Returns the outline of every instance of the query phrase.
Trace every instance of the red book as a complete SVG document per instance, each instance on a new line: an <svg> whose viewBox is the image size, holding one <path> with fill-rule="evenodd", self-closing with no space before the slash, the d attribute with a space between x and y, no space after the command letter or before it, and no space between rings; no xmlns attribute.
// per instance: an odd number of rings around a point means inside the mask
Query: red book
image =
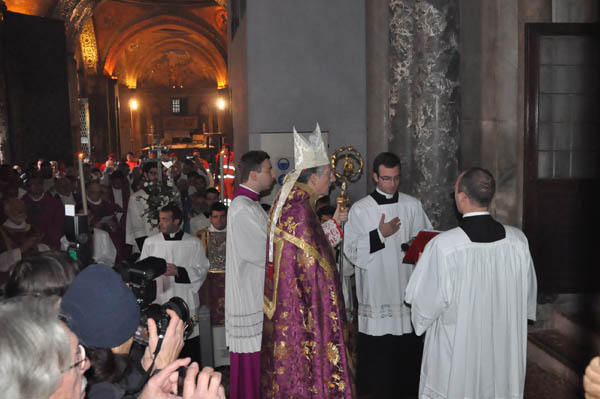
<svg viewBox="0 0 600 399"><path fill-rule="evenodd" d="M408 250L407 250L403 259L403 263L416 264L427 243L442 231L430 230L421 230L417 235L412 241Z"/></svg>

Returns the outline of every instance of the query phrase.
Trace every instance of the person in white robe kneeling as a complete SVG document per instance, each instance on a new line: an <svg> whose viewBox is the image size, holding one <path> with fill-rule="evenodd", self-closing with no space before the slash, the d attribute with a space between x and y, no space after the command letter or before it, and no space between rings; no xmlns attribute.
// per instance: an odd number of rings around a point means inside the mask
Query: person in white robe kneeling
<svg viewBox="0 0 600 399"><path fill-rule="evenodd" d="M473 167L460 174L455 185L454 194L457 208L463 217L458 227L438 235L427 244L412 275L406 290L405 301L412 305L411 318L417 335L426 334L418 398L432 399L449 398L523 398L526 365L527 319L535 320L537 287L536 276L526 236L515 227L502 225L490 216L489 207L495 191L495 180L488 171Z"/></svg>

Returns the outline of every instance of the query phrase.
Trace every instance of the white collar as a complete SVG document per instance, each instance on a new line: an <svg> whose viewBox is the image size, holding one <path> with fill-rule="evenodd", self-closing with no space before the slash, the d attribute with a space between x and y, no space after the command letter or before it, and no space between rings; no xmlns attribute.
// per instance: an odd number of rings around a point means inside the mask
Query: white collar
<svg viewBox="0 0 600 399"><path fill-rule="evenodd" d="M225 232L228 230L225 228L221 230L216 229L212 224L209 227L209 231L214 232Z"/></svg>
<svg viewBox="0 0 600 399"><path fill-rule="evenodd" d="M94 205L98 205L101 204L102 200L102 199L99 200L95 202L88 198L87 197L87 201L92 204Z"/></svg>
<svg viewBox="0 0 600 399"><path fill-rule="evenodd" d="M177 231L173 233L169 233L168 236L171 238L173 238L182 231L182 230L181 226Z"/></svg>
<svg viewBox="0 0 600 399"><path fill-rule="evenodd" d="M7 219L3 224L3 226L14 229L22 229L26 228L28 224L24 221L20 224L16 224L9 219Z"/></svg>
<svg viewBox="0 0 600 399"><path fill-rule="evenodd" d="M248 190L254 193L259 195L260 193L252 189L245 185L241 184L239 185L242 187L243 187Z"/></svg>
<svg viewBox="0 0 600 399"><path fill-rule="evenodd" d="M384 196L385 196L386 199L391 199L394 195L392 194L388 194L382 191L378 188L376 186L376 191L380 194Z"/></svg>
<svg viewBox="0 0 600 399"><path fill-rule="evenodd" d="M38 202L43 199L43 198L45 194L45 191L40 197L36 198L33 197L31 193L29 193L29 196L33 201Z"/></svg>
<svg viewBox="0 0 600 399"><path fill-rule="evenodd" d="M463 218L475 216L488 215L490 215L490 212L488 211L480 211L478 212L471 212L463 214Z"/></svg>

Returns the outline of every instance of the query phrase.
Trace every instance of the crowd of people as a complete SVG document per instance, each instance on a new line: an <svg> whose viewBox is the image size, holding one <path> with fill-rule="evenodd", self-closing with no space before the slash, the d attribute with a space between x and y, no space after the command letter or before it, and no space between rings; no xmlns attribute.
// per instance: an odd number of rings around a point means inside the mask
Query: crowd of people
<svg viewBox="0 0 600 399"><path fill-rule="evenodd" d="M0 303L0 386L13 398L225 398L221 374L208 366L200 371L202 342L197 317L203 305L209 308L212 333L212 365L228 365L230 398L374 398L411 397L417 392L402 378L419 369L418 398L522 398L525 378L527 319L535 320L537 283L527 240L520 230L495 221L489 211L495 192L495 178L482 168L469 168L458 175L452 197L461 216L456 228L438 234L421 249L416 265L405 260L406 248L419 233L434 228L419 199L400 192L401 161L394 153L382 152L373 161L374 191L348 208L328 204L334 176L319 128L307 139L294 132L295 169L288 174L272 204L261 203L261 197L273 188L275 178L270 157L265 151L247 151L233 166L233 153L221 159L220 176L213 174L199 154L180 162L171 156L166 164L154 157L137 162L131 153L121 162L111 155L103 165L85 165L82 180L73 169L43 160L25 170L5 165L0 168L3 222L0 228L0 276L5 298ZM91 264L83 264L69 251L74 244L64 231L65 204L81 209L85 199L91 239L85 243L93 250ZM128 285L127 269L144 264L161 271L152 276L153 303L164 304L179 296L188 306L190 317L165 304L160 317L149 316L147 299ZM236 175L237 188L229 193L231 201L223 201L223 184L225 170ZM589 366L585 389L599 387L598 359ZM350 345L349 318L355 317L359 331L356 345ZM85 180L85 196L79 186Z"/></svg>
<svg viewBox="0 0 600 399"><path fill-rule="evenodd" d="M173 310L165 310L169 322L159 334L153 318L149 317L145 328L147 336L145 351L136 357L131 349L134 336L140 327L140 303L119 273L127 269L125 265L157 255L164 259L168 257L152 235L170 234L187 239L168 242L169 250L178 257L173 263L165 261L165 272L157 278L156 302L163 303L173 296L181 296L194 315L199 305L197 295L209 269L204 248L195 235L211 226L212 214L217 225L224 219L228 208L218 201L220 194L215 188L206 188L215 178L209 177L204 162L197 152L183 163L164 168L163 182L157 182L158 161L139 162L129 153L126 158L118 162L112 153L102 165L83 164L83 180L76 169L42 159L26 168L4 165L0 167L0 197L2 201L0 235L0 285L4 299L0 305L0 313L6 326L0 337L0 373L9 398L122 398L129 397L152 398L172 397L177 394L187 398L223 398L224 392L220 374L209 368L199 371L198 327L192 323L184 324ZM139 247L126 244L131 204L137 205L145 188L164 186L172 189L176 201L157 208L156 234L143 237ZM67 206L72 205L81 214L83 201L87 202L89 235L84 239L69 237L65 216ZM69 251L74 244L90 246L92 257L88 263ZM145 218L148 206L143 206L136 218ZM28 368L33 359L41 364ZM184 331L189 325L197 331ZM181 367L188 368L184 377Z"/></svg>

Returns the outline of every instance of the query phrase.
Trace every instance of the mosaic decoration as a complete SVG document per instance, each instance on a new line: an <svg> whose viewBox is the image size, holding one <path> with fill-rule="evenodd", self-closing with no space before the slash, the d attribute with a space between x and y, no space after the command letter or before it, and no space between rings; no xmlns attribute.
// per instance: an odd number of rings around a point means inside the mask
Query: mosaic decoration
<svg viewBox="0 0 600 399"><path fill-rule="evenodd" d="M82 56L85 67L85 72L91 74L95 74L97 71L97 65L98 59L97 46L96 42L94 24L91 17L84 26L81 32L80 37L80 43L82 52Z"/></svg>
<svg viewBox="0 0 600 399"><path fill-rule="evenodd" d="M79 100L80 131L80 147L86 158L89 158L91 154L90 138L89 119L89 103L87 98L83 98Z"/></svg>

